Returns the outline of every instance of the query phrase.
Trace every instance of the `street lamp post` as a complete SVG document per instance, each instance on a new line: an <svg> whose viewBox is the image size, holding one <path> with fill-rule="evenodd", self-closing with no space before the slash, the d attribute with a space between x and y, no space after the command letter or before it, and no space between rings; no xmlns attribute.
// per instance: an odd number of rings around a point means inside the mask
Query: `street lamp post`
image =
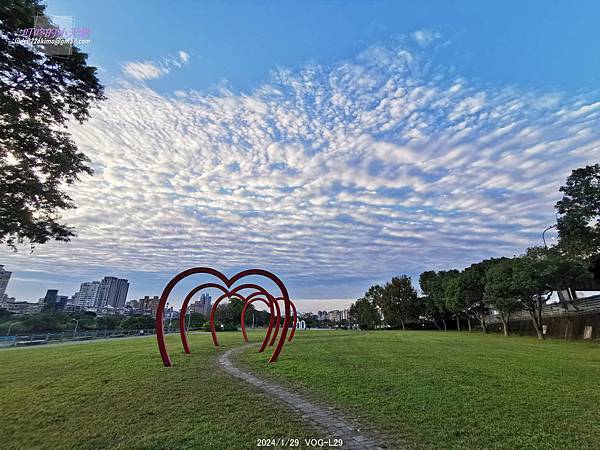
<svg viewBox="0 0 600 450"><path fill-rule="evenodd" d="M557 225L553 225L548 227L543 231L542 236L542 237L545 248L548 248L545 237L545 233L549 230L557 227Z"/></svg>
<svg viewBox="0 0 600 450"><path fill-rule="evenodd" d="M73 340L76 336L76 334L78 326L78 321L80 320L76 319L72 319L73 322L74 320L76 324L75 327L73 335Z"/></svg>
<svg viewBox="0 0 600 450"><path fill-rule="evenodd" d="M163 330L166 326L166 322L169 310L169 302L167 302L166 305L165 310L166 314L164 315L163 322ZM167 327L167 331L166 332L168 333L170 331Z"/></svg>

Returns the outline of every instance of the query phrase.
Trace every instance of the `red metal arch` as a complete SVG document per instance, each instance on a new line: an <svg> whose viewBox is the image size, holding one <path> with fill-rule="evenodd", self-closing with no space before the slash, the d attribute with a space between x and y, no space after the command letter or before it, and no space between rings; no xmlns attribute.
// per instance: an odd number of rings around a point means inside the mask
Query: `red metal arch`
<svg viewBox="0 0 600 450"><path fill-rule="evenodd" d="M288 338L288 342L292 341L297 325L297 311L295 305L291 299L290 304L293 314L293 321L292 330ZM270 344L273 345L273 342L276 338L280 323L280 312L277 300L278 301L284 300L279 296L276 300L275 305L277 312L277 324L275 328L275 333ZM248 342L247 335L245 329L245 318L246 310L248 303L244 305L241 317L241 325L243 336L245 341ZM266 304L266 300L262 299Z"/></svg>
<svg viewBox="0 0 600 450"><path fill-rule="evenodd" d="M204 289L211 288L219 289L223 292L228 292L225 288L219 284L213 283L205 283L196 287L189 292L185 298L183 302L181 307L179 320L180 322L180 335L185 354L189 354L190 352L187 336L185 329L185 318L189 302L196 293Z"/></svg>
<svg viewBox="0 0 600 450"><path fill-rule="evenodd" d="M292 330L288 339L288 343L292 340L295 333L296 328L297 324L297 311L294 303L290 299L289 301L291 307L293 311L293 323ZM278 333L280 320L278 320L276 325L275 332L272 338L271 346L276 338ZM284 297L277 297L275 302L276 306L278 305L278 301L285 301ZM278 315L279 313L279 309L277 306Z"/></svg>
<svg viewBox="0 0 600 450"><path fill-rule="evenodd" d="M229 292L220 285L215 283L205 283L198 286L191 290L185 298L181 307L179 320L180 324L180 335L185 354L190 354L190 352L185 325L185 317L189 303L195 294L204 289L211 288L215 288L220 290L224 293ZM271 311L271 318L268 330L263 342L259 350L259 353L263 352L266 347L272 332L274 319L274 310L271 302L270 304L265 300ZM237 293L231 296L234 297L238 297L245 302L250 298L257 295L262 295L261 291L258 291L248 297L249 298L244 298L241 294Z"/></svg>
<svg viewBox="0 0 600 450"><path fill-rule="evenodd" d="M276 284L280 291L284 300L285 310L285 317L282 332L279 341L268 362L275 362L282 350L289 327L290 305L289 294L285 285L277 276L270 272L262 269L251 269L240 272L231 278L214 269L206 267L189 268L173 277L165 287L161 295L157 309L156 320L156 330L158 347L164 365L168 367L173 366L167 348L165 340L163 319L164 315L164 309L170 294L174 287L182 280L194 274L206 274L211 275L217 278L229 289L238 281L243 278L249 276L261 276L270 280Z"/></svg>
<svg viewBox="0 0 600 450"><path fill-rule="evenodd" d="M241 314L241 326L243 338L245 342L249 342L249 340L246 332L245 321L246 312L248 307L253 303L257 301L262 301L270 308L269 327L267 333L267 335L263 341L263 348L268 341L269 341L270 335L272 331L275 320L275 315L274 310L273 303L265 298L259 297L257 295L263 295L259 292L249 295L244 304ZM262 346L260 351L258 352L262 352Z"/></svg>
<svg viewBox="0 0 600 450"><path fill-rule="evenodd" d="M297 311L295 305L293 301L289 300L293 313L293 320L292 329L288 338L288 342L291 342L295 334L296 329L297 325ZM278 297L275 301L285 301L282 297Z"/></svg>
<svg viewBox="0 0 600 450"><path fill-rule="evenodd" d="M231 291L222 295L216 300L211 309L210 320L210 324L213 341L215 346L219 346L218 340L214 324L214 316L218 305L224 298L240 297L245 304L246 300L238 291L246 289L254 289L257 291L251 296L258 295L265 295L269 301L270 305L276 305L278 312L279 309L274 297L266 290L260 286L255 284L244 284L239 286L238 286ZM269 338L266 338L261 349L264 349L265 345ZM272 328L270 325L269 335Z"/></svg>
<svg viewBox="0 0 600 450"><path fill-rule="evenodd" d="M269 344L269 347L273 345L277 336L281 321L281 313L278 302L274 299L274 304L276 313L275 328L274 326L275 331L273 335Z"/></svg>
<svg viewBox="0 0 600 450"><path fill-rule="evenodd" d="M232 294L230 298L238 297L245 303L242 312L242 318L245 314L245 311L247 307L247 304L256 301L264 301L270 309L270 319L268 329L258 353L262 353L267 345L273 329L274 321L274 311L273 304L277 305L276 303L268 293L266 290L260 290L250 294L247 298L238 293ZM245 325L242 321L242 329L244 340L248 342L247 336L245 330ZM263 298L254 298L260 295L268 296L268 300ZM214 319L211 322L211 331L214 331ZM216 309L211 309L211 319L215 318L213 313ZM243 288L247 288L251 285L244 285ZM214 344L218 347L218 342Z"/></svg>

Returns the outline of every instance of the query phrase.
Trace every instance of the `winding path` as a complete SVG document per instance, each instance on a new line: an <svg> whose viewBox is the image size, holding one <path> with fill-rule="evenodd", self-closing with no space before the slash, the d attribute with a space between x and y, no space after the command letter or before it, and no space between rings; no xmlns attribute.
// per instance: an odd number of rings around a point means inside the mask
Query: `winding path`
<svg viewBox="0 0 600 450"><path fill-rule="evenodd" d="M272 398L276 398L282 401L303 418L312 421L327 432L332 439L337 438L343 439L343 449L380 449L385 447L375 439L360 432L364 428L341 417L331 408L320 406L278 385L260 378L233 365L230 356L243 350L247 346L241 346L226 351L217 360L218 366L227 373L246 382L264 391Z"/></svg>

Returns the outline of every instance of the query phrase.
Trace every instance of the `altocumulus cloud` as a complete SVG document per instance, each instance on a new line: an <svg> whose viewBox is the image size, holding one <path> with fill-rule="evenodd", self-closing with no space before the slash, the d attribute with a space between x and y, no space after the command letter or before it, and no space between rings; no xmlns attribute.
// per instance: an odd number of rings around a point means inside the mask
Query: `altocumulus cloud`
<svg viewBox="0 0 600 450"><path fill-rule="evenodd" d="M540 242L540 233L553 219L553 204L559 197L557 190L571 169L597 160L600 142L600 104L593 93L576 96L508 87L482 87L430 65L420 53L401 47L371 47L355 58L329 67L308 65L296 71L277 70L270 82L248 95L222 91L217 95L178 91L178 95L161 95L142 84L109 88L107 101L86 124L71 128L77 144L92 160L97 173L71 190L79 208L64 218L78 228L79 237L69 244L51 244L9 256L13 269L68 270L85 266L103 266L114 270L174 272L193 265L214 265L226 270L236 267L267 266L302 285L333 276L338 286L355 277L378 280L390 273L415 273L428 268L461 267L488 256L511 255Z"/></svg>
<svg viewBox="0 0 600 450"><path fill-rule="evenodd" d="M128 77L140 81L156 79L168 74L173 67L180 67L184 64L188 64L190 55L184 51L179 51L177 57L168 57L164 58L159 62L150 61L138 62L129 62L123 65L122 70L123 74Z"/></svg>

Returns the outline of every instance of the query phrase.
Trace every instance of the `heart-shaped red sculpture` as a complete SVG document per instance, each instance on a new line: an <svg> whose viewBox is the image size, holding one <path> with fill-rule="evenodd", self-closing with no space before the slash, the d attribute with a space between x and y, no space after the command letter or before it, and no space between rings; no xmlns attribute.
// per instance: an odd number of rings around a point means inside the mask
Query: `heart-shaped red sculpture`
<svg viewBox="0 0 600 450"><path fill-rule="evenodd" d="M242 320L249 301L252 303L258 300L265 302L270 309L270 319L268 331L262 345L259 350L259 353L263 352L267 344L273 345L274 339L269 342L275 320L277 317L277 326L279 326L280 320L280 312L278 304L270 294L260 286L252 284L240 286L236 288L236 292L231 292L219 284L213 283L204 283L191 290L185 298L181 307L179 320L180 324L180 334L184 352L188 354L190 353L185 324L185 319L189 303L194 295L204 289L213 288L221 290L224 294L223 298L238 298L244 302L244 308L242 312ZM210 324L214 345L219 346L214 323L214 313L218 304L222 299L218 299L213 305L211 309ZM254 288L258 290L246 297L242 295L237 291L249 288ZM245 341L248 342L247 335L246 337L244 324L242 321L242 330ZM259 295L264 295L269 299L259 298L254 298ZM295 306L290 299L290 304L295 314ZM275 315L274 304L277 310L277 315ZM296 318L294 315L294 328L296 323ZM295 330L293 328L290 338Z"/></svg>
<svg viewBox="0 0 600 450"><path fill-rule="evenodd" d="M244 299L244 305L241 314L241 326L243 338L245 342L249 342L245 326L245 319L247 310L250 305L255 302L260 301L264 302L269 308L270 314L269 319L269 325L267 333L259 350L259 353L262 352L268 343L275 321L275 309L273 305L278 306L276 302L272 298L268 299L260 296L263 295L259 290ZM279 310L277 313L277 317L279 320Z"/></svg>
<svg viewBox="0 0 600 450"><path fill-rule="evenodd" d="M277 276L270 272L262 269L251 269L240 272L231 278L214 269L205 267L197 268L191 268L180 273L171 279L163 291L160 298L156 316L156 329L158 345L163 364L168 367L173 366L165 342L163 317L166 303L173 288L182 280L192 275L199 274L207 274L215 277L222 282L224 287L217 283L206 283L195 288L187 295L184 301L187 310L187 304L194 294L201 289L210 287L219 289L224 293L215 303L211 311L211 330L214 343L218 346L218 342L214 328L214 313L216 305L223 299L229 297L243 297L237 291L251 288L262 293L270 300L275 298L267 290L256 284L246 284L231 289L236 282L245 277L252 276L263 276L276 284L282 294L276 298L284 300L285 312L283 327L279 341L268 362L275 362L282 350L290 323L291 311L291 304L287 289L284 284ZM185 352L189 354L189 348L185 331L180 322L180 331ZM268 339L272 326L271 325L262 347L263 349ZM276 333L279 327L280 314L278 314ZM182 307L183 317L185 317L185 312Z"/></svg>

